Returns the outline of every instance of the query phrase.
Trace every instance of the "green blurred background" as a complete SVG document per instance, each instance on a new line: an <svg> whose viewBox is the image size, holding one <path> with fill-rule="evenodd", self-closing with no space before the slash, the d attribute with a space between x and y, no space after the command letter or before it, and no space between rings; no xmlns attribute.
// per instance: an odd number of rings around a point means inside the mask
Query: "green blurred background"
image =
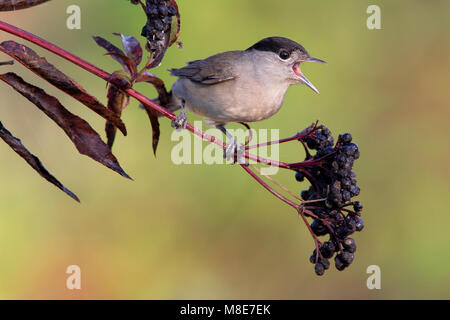
<svg viewBox="0 0 450 320"><path fill-rule="evenodd" d="M280 128L282 137L290 135L319 119L335 133L351 132L363 155L356 165L364 210L365 230L355 236L358 246L354 264L342 273L331 268L323 277L315 276L309 257L313 248L312 239L295 212L265 191L237 166L173 165L170 158L172 130L167 120L162 120L162 135L157 158L152 155L150 126L146 116L133 100L123 116L129 132L128 138L119 134L113 151L124 168L136 181L129 181L78 153L62 131L36 108L6 85L0 85L1 102L0 119L63 183L82 199L79 205L42 179L4 143L0 143L0 298L120 299L209 298L359 299L450 298L449 213L447 201L449 194L449 130L450 1L360 1L179 0L184 49L170 48L161 66L153 71L170 84L175 80L165 70L222 51L245 48L267 36L280 35L299 41L312 55L327 60L330 65L306 64L302 70L321 92L318 96L305 87L293 87L289 90L282 110L268 121L256 124L253 128ZM0 14L1 19L37 34L110 72L120 68L91 38L93 34L119 42L112 32L138 36L146 19L140 8L122 0L57 0L28 10ZM17 64L1 68L16 71L27 80L58 96L64 105L87 120L104 135L102 119L77 102L61 93ZM30 45L105 102L105 82L55 56ZM82 8L82 29L73 31L66 28L66 8L74 2ZM65 269L74 263L82 269L82 290L67 291ZM371 3L381 6L382 30L368 30L366 9ZM366 268L374 264L381 267L381 290L368 290ZM303 160L301 150L291 145L280 149L283 160ZM296 191L303 190L290 173L281 172L278 178ZM150 97L156 95L151 87L141 85L136 88ZM0 41L11 39L26 43L2 32Z"/></svg>

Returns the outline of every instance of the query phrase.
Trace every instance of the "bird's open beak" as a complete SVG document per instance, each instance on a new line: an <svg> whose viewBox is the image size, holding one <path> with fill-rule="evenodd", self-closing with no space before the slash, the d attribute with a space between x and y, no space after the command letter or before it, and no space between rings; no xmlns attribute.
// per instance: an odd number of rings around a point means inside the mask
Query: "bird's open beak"
<svg viewBox="0 0 450 320"><path fill-rule="evenodd" d="M299 76L303 83L313 90L315 92L318 94L320 94L320 93L317 89L302 73L299 67L300 62L294 65L294 72ZM308 62L317 62L327 64L326 62L320 59L312 57L310 57L306 60L303 61Z"/></svg>
<svg viewBox="0 0 450 320"><path fill-rule="evenodd" d="M318 94L320 94L320 93L314 85L303 75L302 74L301 78L304 84L306 85L310 88L315 92Z"/></svg>
<svg viewBox="0 0 450 320"><path fill-rule="evenodd" d="M294 65L293 69L295 74L299 77L302 82L318 94L320 94L320 93L314 85L304 76L299 67L300 62L299 62L295 64Z"/></svg>
<svg viewBox="0 0 450 320"><path fill-rule="evenodd" d="M311 57L310 57L306 60L304 61L309 62L316 62L320 63L327 64L327 62L323 60L317 58Z"/></svg>

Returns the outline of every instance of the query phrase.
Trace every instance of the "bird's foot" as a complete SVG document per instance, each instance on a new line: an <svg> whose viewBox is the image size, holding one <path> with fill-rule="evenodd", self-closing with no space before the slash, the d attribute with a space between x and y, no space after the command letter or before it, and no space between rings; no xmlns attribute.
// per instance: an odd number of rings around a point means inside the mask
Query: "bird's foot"
<svg viewBox="0 0 450 320"><path fill-rule="evenodd" d="M188 123L187 114L184 108L182 108L180 112L177 116L176 119L172 121L171 126L175 128L178 130L185 129Z"/></svg>
<svg viewBox="0 0 450 320"><path fill-rule="evenodd" d="M236 138L233 137L224 150L224 156L223 156L227 161L231 160L233 164L237 162L237 163L242 164L246 164L245 157L245 147L237 142Z"/></svg>

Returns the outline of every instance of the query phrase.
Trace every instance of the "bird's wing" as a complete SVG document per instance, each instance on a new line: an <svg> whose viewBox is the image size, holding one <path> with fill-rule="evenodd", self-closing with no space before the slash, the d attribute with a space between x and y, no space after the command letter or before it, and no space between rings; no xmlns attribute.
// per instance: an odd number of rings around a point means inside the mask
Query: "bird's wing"
<svg viewBox="0 0 450 320"><path fill-rule="evenodd" d="M171 75L186 79L203 84L209 84L209 85L218 83L233 79L237 77L238 73L235 66L226 61L235 61L235 58L239 58L239 52L235 51L221 53L210 57L204 60L189 61L185 67L178 69L168 69L171 71Z"/></svg>

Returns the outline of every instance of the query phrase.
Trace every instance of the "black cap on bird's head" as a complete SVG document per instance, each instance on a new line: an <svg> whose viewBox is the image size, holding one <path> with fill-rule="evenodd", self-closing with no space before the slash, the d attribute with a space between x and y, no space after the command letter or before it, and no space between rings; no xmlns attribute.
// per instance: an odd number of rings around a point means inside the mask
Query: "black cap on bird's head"
<svg viewBox="0 0 450 320"><path fill-rule="evenodd" d="M270 51L275 53L279 53L282 49L287 51L290 53L296 50L302 52L306 55L308 54L305 48L296 42L287 38L281 37L270 37L261 40L246 50L251 50L253 49L261 51Z"/></svg>
<svg viewBox="0 0 450 320"><path fill-rule="evenodd" d="M318 62L326 64L326 62L320 59L315 58L310 56L306 49L301 45L294 41L283 37L270 37L261 40L246 50L247 51L253 50L264 51L272 52L276 54L283 60L294 59L292 68L296 76L305 84L317 93L319 93L312 83L301 73L299 66L300 62Z"/></svg>

